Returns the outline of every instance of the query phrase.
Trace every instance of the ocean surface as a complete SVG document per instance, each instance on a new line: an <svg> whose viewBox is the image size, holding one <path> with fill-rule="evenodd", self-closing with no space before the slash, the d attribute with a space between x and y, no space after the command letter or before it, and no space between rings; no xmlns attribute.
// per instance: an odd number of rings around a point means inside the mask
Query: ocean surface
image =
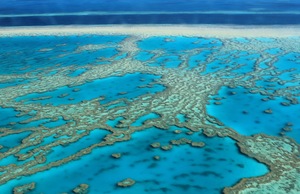
<svg viewBox="0 0 300 194"><path fill-rule="evenodd" d="M189 35L184 34L187 26L179 35L153 35L137 33L104 34L92 33L66 35L57 33L47 34L43 32L19 35L0 33L0 193L54 194L58 193L103 194L143 193L156 194L206 193L210 194L227 193L300 193L300 36L269 36L265 34L248 35L241 33L238 37ZM59 1L55 0L35 1L7 0L0 3L0 27L21 27L8 29L26 29L30 26L44 26L55 25L59 33L59 25L120 24L181 24L242 25L246 28L250 25L276 25L275 31L279 31L288 25L300 23L299 1L242 1L232 0L222 1L212 0L170 1L146 0L134 2L129 0L109 1Z"/></svg>
<svg viewBox="0 0 300 194"><path fill-rule="evenodd" d="M300 10L299 12L300 2L297 0L254 0L250 1L230 0L192 0L188 1L182 0L142 0L138 1L126 0L109 1L103 0L75 0L71 2L67 0L47 0L43 1L35 0L2 0L0 6L0 26L26 26L61 25L68 25L107 24L228 24L251 25L284 25L288 24L293 25L300 23Z"/></svg>

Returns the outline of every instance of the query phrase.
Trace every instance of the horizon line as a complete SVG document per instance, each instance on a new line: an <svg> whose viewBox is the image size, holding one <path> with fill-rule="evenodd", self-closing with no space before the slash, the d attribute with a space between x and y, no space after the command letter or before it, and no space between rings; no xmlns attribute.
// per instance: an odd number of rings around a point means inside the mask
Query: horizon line
<svg viewBox="0 0 300 194"><path fill-rule="evenodd" d="M288 11L280 12L272 11L268 12L254 11L178 11L180 12L173 11L167 12L169 11L145 11L147 12L139 11L132 11L134 12L128 11L107 12L103 11L85 11L81 12L68 12L48 13L26 14L0 14L0 18L15 17L31 17L35 16L39 17L58 16L82 16L97 15L101 16L102 15L163 15L184 14L190 15L195 14L211 14L211 15L215 14L234 15L245 15L249 14L249 15L253 14L270 15L274 14L279 15L300 15L300 11Z"/></svg>

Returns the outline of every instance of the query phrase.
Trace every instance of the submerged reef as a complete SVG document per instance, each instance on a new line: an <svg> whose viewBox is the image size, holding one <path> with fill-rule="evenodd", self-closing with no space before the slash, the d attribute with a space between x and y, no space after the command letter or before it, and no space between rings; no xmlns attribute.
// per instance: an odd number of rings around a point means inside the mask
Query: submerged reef
<svg viewBox="0 0 300 194"><path fill-rule="evenodd" d="M117 185L120 187L129 187L135 184L135 181L133 179L129 178L128 178L124 180L120 182L119 181Z"/></svg>
<svg viewBox="0 0 300 194"><path fill-rule="evenodd" d="M116 166L111 161L120 162L125 161L132 153L121 150L106 150L122 143L130 143L136 139L146 144L146 149L150 154L149 158L132 164L131 168L145 162L151 171L168 159L164 156L175 156L178 160L182 156L174 154L182 148L188 148L184 153L190 154L189 149L203 150L204 155L193 158L204 157L206 161L214 160L209 154L227 149L221 146L209 146L210 139L217 137L236 145L242 155L252 158L258 165L265 164L268 168L268 173L261 174L257 172L253 177L242 177L238 181L214 190L205 190L211 193L300 193L300 159L298 135L300 123L295 123L299 117L292 117L299 112L300 88L299 74L300 70L300 37L266 39L262 38L248 38L241 42L233 38L211 38L172 36L151 37L139 35L115 36L86 35L82 36L59 37L51 36L23 37L1 37L0 42L6 46L1 48L0 64L4 67L0 78L0 116L0 189L6 186L16 193L39 189L39 183L25 181L21 184L16 180L63 167L87 156L98 150L103 150L103 155L97 157L109 156L106 163L112 163L95 174L111 172L110 176L117 176ZM257 122L268 122L281 111L271 106L274 104L292 111L287 113L290 116L279 125L278 129L266 128L259 125L253 128L253 133L243 133L243 127L223 122L223 117L214 115L217 109L230 104L222 114L233 117L233 110L238 110L241 115L253 115L253 109L239 110L239 103L245 99L239 99L241 93L250 105L252 97L259 97L257 108L261 118L255 118ZM138 173L132 175L129 169L127 177L118 177L111 188L118 186L116 193L122 193L122 189L136 188L139 193L172 191L176 188L186 192L204 191L204 186L190 180L191 185L178 183L157 188L166 183L156 183L155 179L139 180ZM158 136L152 139L137 135L152 128L163 131L170 131L170 138L163 143ZM85 193L96 191L91 184L74 183L66 192ZM229 169L221 175L213 171L191 172L192 176L211 177L222 180L222 176L233 170ZM191 176L180 171L173 179L180 180ZM247 168L247 164L238 164L233 168ZM217 162L231 162L225 156ZM207 167L208 164L195 163L191 165ZM223 95L222 88L233 89ZM157 172L154 177L165 176ZM232 106L230 98L236 98ZM28 50L32 45L34 53ZM153 185L143 189L143 185ZM240 120L232 123L247 122ZM276 131L270 134L267 130ZM140 149L139 143L135 149ZM176 169L169 169L175 173Z"/></svg>

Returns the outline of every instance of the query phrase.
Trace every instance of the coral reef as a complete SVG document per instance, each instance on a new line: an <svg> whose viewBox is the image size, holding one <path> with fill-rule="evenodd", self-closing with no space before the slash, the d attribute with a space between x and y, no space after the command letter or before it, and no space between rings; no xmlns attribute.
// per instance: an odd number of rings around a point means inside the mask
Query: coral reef
<svg viewBox="0 0 300 194"><path fill-rule="evenodd" d="M121 187L129 187L135 184L135 181L133 179L129 178L126 179L117 183L118 186Z"/></svg>
<svg viewBox="0 0 300 194"><path fill-rule="evenodd" d="M24 194L28 192L30 192L30 191L35 189L35 183L33 182L34 183L30 183L25 185L19 186L14 188L13 193L16 194Z"/></svg>
<svg viewBox="0 0 300 194"><path fill-rule="evenodd" d="M80 184L79 186L74 189L73 188L73 193L76 194L88 194L88 190L89 186L88 184Z"/></svg>
<svg viewBox="0 0 300 194"><path fill-rule="evenodd" d="M32 132L28 136L22 139L19 145L11 147L0 153L0 160L11 156L16 158L20 164L12 164L0 166L0 184L4 184L11 180L24 176L28 176L63 165L89 154L96 148L108 146L125 141L130 141L134 133L154 127L167 131L171 125L188 129L185 133L191 135L201 130L206 137L229 137L235 140L242 153L253 158L269 167L270 172L263 176L243 179L234 186L223 189L225 193L266 193L270 192L285 193L295 193L300 191L299 168L299 145L292 139L285 136L276 137L259 134L252 136L245 136L226 126L216 118L207 113L207 105L211 95L217 94L221 87L226 86L231 88L242 87L249 89L249 93L265 95L260 103L265 103L279 97L285 100L281 105L290 107L298 104L300 86L294 69L279 66L276 62L290 53L300 53L300 39L279 38L271 42L262 42L254 38L249 38L247 44L241 44L229 38L207 40L201 39L199 45L195 44L186 48L177 49L173 48L171 54L178 55L180 62L176 67L166 65L168 61L164 61L164 66L158 63L163 56L170 55L168 45L174 42L167 39L166 44L159 48L142 48L143 42L150 38L146 35L128 36L117 45L107 44L98 44L77 45L73 51L62 53L62 56L55 56L57 60L67 55L77 55L84 51L92 52L103 49L114 47L117 53L104 59L100 57L89 63L82 64L80 68L86 68L85 72L76 77L68 76L69 72L74 72L79 68L75 64L66 66L59 64L50 68L38 68L33 71L22 74L10 73L0 76L0 84L16 79L28 79L32 82L0 88L0 108L12 108L17 113L12 121L0 126L0 138L24 132ZM80 86L101 79L109 79L113 83L114 79L137 73L156 77L145 84L146 79L128 80L128 83L135 82L140 83L133 89L144 92L138 93L123 91L116 91L118 98L114 99L109 95L97 96L92 99L81 100L77 103L73 103L77 98L78 93L86 94ZM97 129L108 132L103 139L99 138L97 142L86 147L82 147L71 155L52 161L49 155L58 146L63 148L80 141ZM200 142L185 138L171 140L167 143L153 142L149 147L160 148L165 151L175 149L176 145L188 145L205 149L205 142ZM54 96L62 100L67 100L68 103L55 105L51 100L52 96L35 96L46 92L59 90L61 88L71 88L69 93L64 93ZM283 87L259 86L256 81L267 79L264 77L270 77L281 86L287 82L296 84ZM34 183L14 188L14 193L20 193L34 189ZM129 187L135 184L135 180L129 178L117 183L118 187ZM159 116L145 120L141 124L133 125L140 118L153 112ZM135 59L141 51L153 54L146 61ZM88 185L82 184L74 189L73 193L87 193ZM271 48L281 48L284 52L273 55L265 51ZM52 48L39 48L41 53L49 52L62 46L56 45ZM114 127L107 124L107 120L114 120L122 117ZM204 59L192 60L195 55L207 52ZM284 132L290 132L292 124L288 124L282 128ZM183 130L178 129L173 132L174 137L182 134ZM222 106L222 99L215 99L214 105ZM181 122L176 116L180 114L185 115L185 121ZM265 109L264 114L274 114L273 109ZM280 76L288 74L291 80L286 81ZM112 157L121 158L121 153L113 153ZM61 117L63 124L51 126L54 122L59 122ZM295 57L291 61L298 65L299 60ZM127 56L121 60L115 60L123 54ZM233 62L241 58L245 59L240 63ZM29 98L25 100L15 100L25 96ZM154 93L150 92L154 87L159 87ZM163 157L156 155L153 159L158 160ZM5 145L0 145L0 149L4 149ZM148 64L159 64L154 67ZM44 141L53 137L52 141ZM35 126L30 123L40 123ZM15 126L19 130L12 130ZM42 122L45 118L50 120ZM229 95L237 95L233 92ZM45 100L45 104L39 103Z"/></svg>
<svg viewBox="0 0 300 194"><path fill-rule="evenodd" d="M123 155L120 153L114 153L111 155L112 157L117 159L121 157Z"/></svg>

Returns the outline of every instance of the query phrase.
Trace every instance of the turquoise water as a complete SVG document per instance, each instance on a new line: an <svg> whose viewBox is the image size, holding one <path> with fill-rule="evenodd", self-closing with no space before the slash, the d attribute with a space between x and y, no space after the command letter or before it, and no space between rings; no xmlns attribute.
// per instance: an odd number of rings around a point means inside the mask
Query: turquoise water
<svg viewBox="0 0 300 194"><path fill-rule="evenodd" d="M193 49L218 47L222 45L222 43L220 40L213 38L207 39L203 38L199 38L183 37L184 36L178 37L171 37L165 36L167 37L154 37L148 38L139 42L138 45L143 51L160 50L165 50L170 53L175 52L184 51Z"/></svg>
<svg viewBox="0 0 300 194"><path fill-rule="evenodd" d="M49 163L57 161L69 156L70 156L81 150L89 147L99 142L99 140L103 139L106 134L107 136L108 132L107 131L100 129L94 129L87 135L83 137L79 140L73 143L71 143L67 145L62 146L60 145L52 148L52 150L47 156L47 163Z"/></svg>
<svg viewBox="0 0 300 194"><path fill-rule="evenodd" d="M156 59L155 63L153 63L147 64L150 66L162 66L168 68L176 68L180 65L182 61L180 60L178 56L162 56L164 57L160 57ZM143 60L145 60L144 58Z"/></svg>
<svg viewBox="0 0 300 194"><path fill-rule="evenodd" d="M180 121L178 122L182 123L186 122L187 119L184 114L179 114L175 117Z"/></svg>
<svg viewBox="0 0 300 194"><path fill-rule="evenodd" d="M7 127L13 122L17 122L24 121L32 117L31 115L27 115L19 116L20 112L19 112L12 108L4 108L0 107L1 114L0 115L0 127Z"/></svg>
<svg viewBox="0 0 300 194"><path fill-rule="evenodd" d="M136 59L140 61L146 61L150 59L154 56L154 54L144 51L140 52L135 56L135 60Z"/></svg>
<svg viewBox="0 0 300 194"><path fill-rule="evenodd" d="M205 148L194 148L188 145L175 146L172 150L167 151L151 148L150 144L156 141L166 144L172 139L174 139L174 134L172 130L160 130L156 128L151 128L137 133L132 136L132 140L127 142L117 143L112 146L94 149L92 153L85 156L79 160L70 162L66 165L43 172L37 174L29 177L22 177L21 179L9 182L5 187L2 187L2 191L7 192L15 185L27 183L34 180L38 180L36 190L28 193L51 193L70 192L70 188L72 188L83 182L90 182L90 193L122 193L126 192L141 193L162 193L166 190L170 192L179 193L185 192L190 193L200 192L219 193L223 187L233 184L239 180L239 178L259 175L267 172L269 170L263 165L257 165L257 162L240 154L233 140L229 138L206 138L200 134L193 134L192 139L196 141L204 141L206 144ZM94 138L100 138L100 132L96 131L90 134L90 140L83 138L76 144L65 147L63 151L67 155L71 154L82 147L87 146L98 141ZM124 189L116 188L115 183L129 176L139 181L135 186ZM49 155L50 161L58 159L62 149L54 148L54 152ZM112 159L110 154L118 152L122 153L121 159ZM152 158L156 155L160 155L161 159L157 161ZM189 137L186 135L182 134L175 137L178 138ZM53 187L49 187L50 183L57 186ZM224 177L224 174L231 176Z"/></svg>
<svg viewBox="0 0 300 194"><path fill-rule="evenodd" d="M84 68L81 69L78 69L73 71L69 74L67 74L71 77L77 77L86 72L88 70Z"/></svg>
<svg viewBox="0 0 300 194"><path fill-rule="evenodd" d="M0 141L1 149L0 170L1 192L10 194L15 187L35 182L36 186L30 193L71 193L74 188L83 183L90 185L87 193L222 193L224 188L236 185L241 179L262 176L270 172L266 164L255 159L255 154L249 154L252 158L241 152L243 142L252 135L263 134L280 138L283 142L287 137L300 143L299 66L300 51L291 51L290 47L281 43L292 39L248 38L239 37L231 39L175 36L134 37L133 41L130 36L107 36L85 35L83 36L48 36L0 38L4 46L0 48L0 63L4 69L0 74ZM116 185L128 177L136 181L134 185L124 188ZM12 170L17 174L15 178L9 170L11 164L17 164ZM119 154L121 158L115 158L113 154ZM180 140L183 145L175 145ZM160 143L156 148L152 143ZM221 122L209 122L215 119Z"/></svg>
<svg viewBox="0 0 300 194"><path fill-rule="evenodd" d="M191 57L190 56L189 65L188 69L191 69L198 66L198 65L202 63L202 67L204 62L205 64L205 60L206 61L208 56L214 51L212 50L208 49L210 50L206 50L200 51L200 53L195 55Z"/></svg>
<svg viewBox="0 0 300 194"><path fill-rule="evenodd" d="M22 140L31 134L29 133L31 132L25 132L17 134L12 134L1 138L0 144L4 147L1 150L1 152L6 151L11 148L18 146L20 143L21 145Z"/></svg>
<svg viewBox="0 0 300 194"><path fill-rule="evenodd" d="M259 54L250 54L246 52L245 52L232 51L228 53L224 53L224 55L218 55L218 59L211 63L207 64L206 71L201 73L204 75L210 73L214 73L218 71L226 69L229 67L233 68L237 67L231 71L232 75L236 75L248 73L253 71L255 62L260 56Z"/></svg>
<svg viewBox="0 0 300 194"><path fill-rule="evenodd" d="M140 96L147 93L156 93L164 90L164 86L159 84L154 84L149 87L142 88L139 86L143 86L151 84L154 81L160 77L158 76L147 74L135 73L133 74L128 74L124 76L120 77L114 77L116 76L95 80L92 82L77 86L70 87L66 86L57 89L53 91L46 92L29 94L28 95L17 98L16 101L24 101L24 103L40 103L44 105L47 104L52 104L56 106L64 104L75 104L80 102L84 100L91 100L98 97L103 96L104 98L101 103L106 103L122 98L126 98L131 100ZM46 99L36 100L34 99L38 98L42 98L43 97L50 97ZM121 92L125 92L124 94Z"/></svg>
<svg viewBox="0 0 300 194"><path fill-rule="evenodd" d="M133 123L132 122L131 126L143 126L144 122L146 122L148 120L153 119L160 118L160 115L159 115L155 113L150 113L145 115L144 115L137 120Z"/></svg>
<svg viewBox="0 0 300 194"><path fill-rule="evenodd" d="M285 70L293 68L295 68L299 71L300 70L299 63L300 65L300 61L299 59L300 55L299 53L291 52L292 53L288 53L279 57L279 59L275 64L276 67L281 70Z"/></svg>
<svg viewBox="0 0 300 194"><path fill-rule="evenodd" d="M38 72L41 69L48 67L53 68L54 65L69 66L71 65L102 64L97 62L99 58L110 59L118 53L117 49L115 48L117 44L123 40L126 36L106 36L98 37L90 35L92 36L57 36L59 37L49 36L27 37L26 36L14 37L1 37L0 40L1 46L0 50L1 70L0 74L18 74ZM96 49L92 48L84 50L76 50L79 48L88 45L101 45L104 47ZM80 57L78 57L78 52L80 52Z"/></svg>
<svg viewBox="0 0 300 194"><path fill-rule="evenodd" d="M222 87L217 96L212 96L211 105L208 106L208 113L218 118L227 126L234 128L239 133L246 136L262 133L274 136L280 136L280 133L287 123L293 123L293 130L285 134L294 139L300 144L300 115L294 113L300 112L300 105L283 106L281 102L289 102L285 99L280 97L266 101L261 100L266 96L259 94L251 94L247 89L240 87L232 89L226 87ZM223 103L220 105L215 105L212 103L216 101L212 98L222 98L222 100L217 100ZM263 112L270 108L273 110L273 114L267 114ZM233 91L235 94L231 95Z"/></svg>
<svg viewBox="0 0 300 194"><path fill-rule="evenodd" d="M0 88L4 88L8 87L13 86L24 84L30 83L31 80L23 79L13 79L15 80L11 80L3 82L0 83Z"/></svg>

